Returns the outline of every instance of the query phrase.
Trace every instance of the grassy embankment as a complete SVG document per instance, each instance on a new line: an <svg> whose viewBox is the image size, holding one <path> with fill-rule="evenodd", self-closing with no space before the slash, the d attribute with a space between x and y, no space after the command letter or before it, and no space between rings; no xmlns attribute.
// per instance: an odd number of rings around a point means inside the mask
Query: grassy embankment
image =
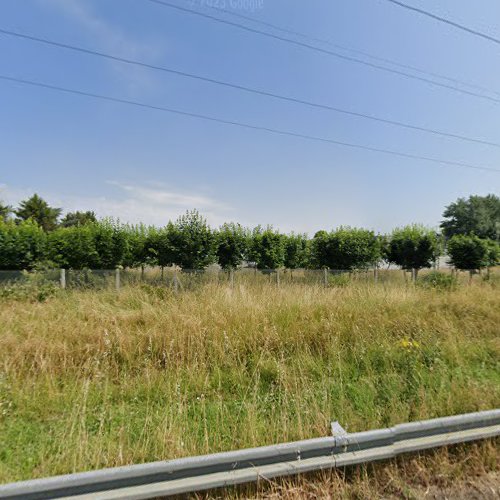
<svg viewBox="0 0 500 500"><path fill-rule="evenodd" d="M43 303L8 300L0 302L0 482L275 443L327 435L331 420L338 420L351 432L419 419L500 407L500 292L487 282L446 292L399 286L358 284L328 289L310 286L237 286L235 290L214 284L177 295L167 290L148 287L125 288L118 294L112 291L65 291Z"/></svg>

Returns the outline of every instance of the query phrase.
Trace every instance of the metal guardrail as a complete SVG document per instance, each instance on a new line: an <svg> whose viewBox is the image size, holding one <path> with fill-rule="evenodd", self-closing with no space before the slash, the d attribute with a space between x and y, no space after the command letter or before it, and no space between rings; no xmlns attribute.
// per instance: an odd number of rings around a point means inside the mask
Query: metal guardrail
<svg viewBox="0 0 500 500"><path fill-rule="evenodd" d="M272 478L346 466L393 458L398 455L437 447L500 436L500 409L398 425L391 428L348 434L336 422L331 426L334 436L196 457L114 468L9 484L0 486L0 498L5 499L39 500L57 498L86 499L141 499L180 494L252 482L262 478Z"/></svg>

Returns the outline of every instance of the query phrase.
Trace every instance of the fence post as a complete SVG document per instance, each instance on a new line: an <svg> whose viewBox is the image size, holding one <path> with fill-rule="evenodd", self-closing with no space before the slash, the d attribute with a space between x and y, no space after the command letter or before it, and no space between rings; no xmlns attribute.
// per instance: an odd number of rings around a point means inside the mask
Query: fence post
<svg viewBox="0 0 500 500"><path fill-rule="evenodd" d="M177 273L177 269L175 269L174 272L174 279L173 277L174 283L174 292L177 293L178 291L178 284Z"/></svg>
<svg viewBox="0 0 500 500"><path fill-rule="evenodd" d="M230 270L230 285L233 290L234 288L234 270L232 267Z"/></svg>
<svg viewBox="0 0 500 500"><path fill-rule="evenodd" d="M118 292L120 289L121 284L120 275L120 268L116 268L115 271L115 288Z"/></svg>
<svg viewBox="0 0 500 500"><path fill-rule="evenodd" d="M374 270L374 282L377 283L378 283L379 272L378 271L378 266L376 266Z"/></svg>
<svg viewBox="0 0 500 500"><path fill-rule="evenodd" d="M415 268L412 268L411 274L412 276L412 283L415 284L416 282L417 272Z"/></svg>
<svg viewBox="0 0 500 500"><path fill-rule="evenodd" d="M280 271L281 270L277 269L277 285L279 288L280 284Z"/></svg>
<svg viewBox="0 0 500 500"><path fill-rule="evenodd" d="M328 272L327 268L324 268L324 283L325 289L328 285Z"/></svg>
<svg viewBox="0 0 500 500"><path fill-rule="evenodd" d="M60 269L60 288L62 289L66 289L66 270L64 269Z"/></svg>

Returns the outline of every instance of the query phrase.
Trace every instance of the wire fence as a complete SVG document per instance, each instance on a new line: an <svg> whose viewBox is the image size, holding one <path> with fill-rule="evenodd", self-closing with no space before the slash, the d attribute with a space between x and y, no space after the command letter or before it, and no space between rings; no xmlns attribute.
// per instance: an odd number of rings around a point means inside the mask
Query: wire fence
<svg viewBox="0 0 500 500"><path fill-rule="evenodd" d="M279 286L304 285L330 287L342 287L353 283L392 284L397 285L440 280L444 283L453 284L462 284L485 281L498 281L500 277L499 268L477 271L458 271L450 268L441 270L423 269L417 273L394 269L340 270L324 269L267 269L245 268L230 270L225 270L215 267L202 270L193 270L187 269L150 267L141 269L127 269L97 270L93 269L77 270L52 269L33 272L0 270L0 287L24 284L50 283L64 289L119 289L123 287L146 285L171 288L175 291L190 290L206 285L220 285L234 287L248 285L270 285Z"/></svg>

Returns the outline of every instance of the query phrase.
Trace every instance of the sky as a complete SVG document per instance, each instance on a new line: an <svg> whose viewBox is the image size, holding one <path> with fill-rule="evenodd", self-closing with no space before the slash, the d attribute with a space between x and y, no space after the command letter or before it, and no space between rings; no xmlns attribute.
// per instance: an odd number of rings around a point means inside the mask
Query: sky
<svg viewBox="0 0 500 500"><path fill-rule="evenodd" d="M500 173L429 162L223 124L181 115L38 88L0 79L0 199L13 205L35 192L66 211L93 210L100 216L112 216L126 222L162 225L189 209L197 208L215 226L230 220L249 226L270 224L283 231L309 232L348 225L384 232L412 222L437 227L445 206L459 197L500 192ZM481 87L470 87L440 79L442 83L491 97L481 98L356 63L143 0L0 0L0 28L250 87L282 95L450 133L500 143L500 46L382 0L167 0L181 6L305 42L325 49L427 78L437 79L320 42L313 42L213 10L214 6L353 49ZM0 75L17 78L263 127L500 170L500 148L421 132L279 100L0 34ZM500 38L500 3L496 0L469 1L463 0L406 0L411 4Z"/></svg>

